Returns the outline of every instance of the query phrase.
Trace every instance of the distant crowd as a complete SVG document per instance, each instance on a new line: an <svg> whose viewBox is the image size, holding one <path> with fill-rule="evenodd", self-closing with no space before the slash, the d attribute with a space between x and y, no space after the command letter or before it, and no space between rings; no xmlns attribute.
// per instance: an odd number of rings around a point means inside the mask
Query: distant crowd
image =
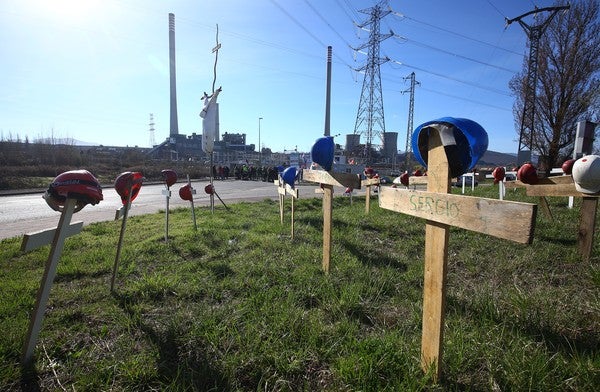
<svg viewBox="0 0 600 392"><path fill-rule="evenodd" d="M284 170L286 166L256 166L248 164L235 164L230 168L228 165L222 166L213 165L212 170L212 175L214 179L221 180L232 178L239 180L247 180L272 182L278 179L278 173Z"/></svg>

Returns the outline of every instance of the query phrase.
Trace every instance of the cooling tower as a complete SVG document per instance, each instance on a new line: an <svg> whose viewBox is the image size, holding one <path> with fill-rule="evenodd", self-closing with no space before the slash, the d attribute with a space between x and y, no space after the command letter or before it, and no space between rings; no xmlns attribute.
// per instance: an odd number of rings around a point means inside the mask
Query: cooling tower
<svg viewBox="0 0 600 392"><path fill-rule="evenodd" d="M360 134L347 134L346 137L346 151L349 153L353 152L360 144Z"/></svg>
<svg viewBox="0 0 600 392"><path fill-rule="evenodd" d="M397 146L398 132L384 132L383 135L383 154L385 158L389 158L392 162L397 153Z"/></svg>

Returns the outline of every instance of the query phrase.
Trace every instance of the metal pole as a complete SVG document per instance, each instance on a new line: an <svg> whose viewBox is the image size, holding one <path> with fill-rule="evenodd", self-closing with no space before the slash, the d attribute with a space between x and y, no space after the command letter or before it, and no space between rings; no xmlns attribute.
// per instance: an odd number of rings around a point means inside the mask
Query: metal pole
<svg viewBox="0 0 600 392"><path fill-rule="evenodd" d="M259 166L262 166L262 157L261 138L261 120L264 118L260 117L258 119L258 139L259 159Z"/></svg>

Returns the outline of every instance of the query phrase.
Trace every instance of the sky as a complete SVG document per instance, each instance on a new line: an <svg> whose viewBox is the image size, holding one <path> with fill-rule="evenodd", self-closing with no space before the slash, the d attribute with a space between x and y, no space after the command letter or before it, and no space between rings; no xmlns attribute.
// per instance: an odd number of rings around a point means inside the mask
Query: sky
<svg viewBox="0 0 600 392"><path fill-rule="evenodd" d="M169 80L168 13L175 13L178 118L180 134L201 134L202 94L222 86L219 101L220 133L246 133L248 144L260 144L280 153L288 150L309 151L315 140L324 135L326 90L327 46L333 47L330 133L338 144L345 145L347 134L353 134L365 75L360 70L367 62L366 50L353 50L367 43L370 26L358 27L368 21L368 9L378 2L369 0L0 0L0 140L66 138L108 146L151 146L152 136L157 144L169 137ZM405 151L408 130L410 75L414 71L417 83L414 95L413 129L424 122L447 116L468 118L479 123L488 132L489 150L517 154L518 136L512 110L514 100L507 83L524 67L528 54L526 33L518 23L506 24L505 18L514 18L539 7L554 6L550 0L435 0L407 1L389 0L390 13L381 21L380 34L394 33L380 44L380 56L390 58L380 66L386 132L398 132L398 150ZM214 76L217 25L220 48ZM154 122L154 132L150 131L150 113ZM530 16L523 20L534 23ZM382 143L377 137L372 144Z"/></svg>

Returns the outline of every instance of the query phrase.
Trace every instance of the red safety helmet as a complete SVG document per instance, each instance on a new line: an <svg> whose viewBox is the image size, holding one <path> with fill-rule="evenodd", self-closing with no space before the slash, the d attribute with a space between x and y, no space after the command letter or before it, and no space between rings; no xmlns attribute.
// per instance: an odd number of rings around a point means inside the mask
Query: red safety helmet
<svg viewBox="0 0 600 392"><path fill-rule="evenodd" d="M127 203L129 195L131 189L131 194L130 201L132 202L137 196L141 188L143 179L144 179L142 173L138 172L122 172L116 179L114 184L114 188L121 198L123 205Z"/></svg>
<svg viewBox="0 0 600 392"><path fill-rule="evenodd" d="M401 184L405 186L409 186L409 175L407 171L400 176L400 180Z"/></svg>
<svg viewBox="0 0 600 392"><path fill-rule="evenodd" d="M191 184L188 183L180 188L179 190L179 194L182 200L191 201L193 200L193 197Z"/></svg>
<svg viewBox="0 0 600 392"><path fill-rule="evenodd" d="M212 195L214 192L214 186L211 184L207 184L204 189L207 194Z"/></svg>
<svg viewBox="0 0 600 392"><path fill-rule="evenodd" d="M572 172L573 166L576 160L574 159L569 159L564 162L561 167L564 173L564 174L568 175L572 174Z"/></svg>
<svg viewBox="0 0 600 392"><path fill-rule="evenodd" d="M413 174L415 176L421 176L424 174L420 171L422 170L417 169Z"/></svg>
<svg viewBox="0 0 600 392"><path fill-rule="evenodd" d="M177 175L175 171L168 169L166 169L161 171L163 178L164 179L167 186L168 187L169 187L176 183L177 179Z"/></svg>
<svg viewBox="0 0 600 392"><path fill-rule="evenodd" d="M494 179L494 184L498 184L500 182L504 180L506 172L504 167L497 167L493 170L492 175Z"/></svg>
<svg viewBox="0 0 600 392"><path fill-rule="evenodd" d="M96 205L103 199L102 189L97 179L88 170L75 170L65 172L57 176L49 186L43 197L49 206L56 211L62 212L67 198L77 199L77 201L74 212L77 212L88 204Z"/></svg>
<svg viewBox="0 0 600 392"><path fill-rule="evenodd" d="M374 174L375 176L375 170L371 167L369 166L364 169L364 175L368 178L373 178Z"/></svg>
<svg viewBox="0 0 600 392"><path fill-rule="evenodd" d="M526 163L521 166L517 172L517 179L525 184L529 184L533 185L537 184L539 180L536 169L534 165L530 163Z"/></svg>

